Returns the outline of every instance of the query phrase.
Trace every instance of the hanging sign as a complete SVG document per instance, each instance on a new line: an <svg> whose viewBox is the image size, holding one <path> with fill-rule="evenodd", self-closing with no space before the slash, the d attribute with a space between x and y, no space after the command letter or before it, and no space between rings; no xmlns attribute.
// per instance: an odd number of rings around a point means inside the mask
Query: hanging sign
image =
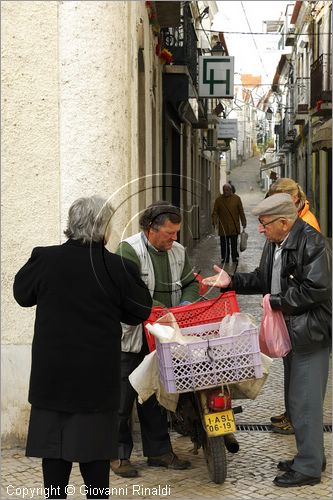
<svg viewBox="0 0 333 500"><path fill-rule="evenodd" d="M199 97L209 97L213 98L217 97L224 98L233 98L234 76L234 56L199 56Z"/></svg>
<svg viewBox="0 0 333 500"><path fill-rule="evenodd" d="M217 135L218 139L223 139L228 138L230 139L237 138L237 119L221 119L218 124Z"/></svg>

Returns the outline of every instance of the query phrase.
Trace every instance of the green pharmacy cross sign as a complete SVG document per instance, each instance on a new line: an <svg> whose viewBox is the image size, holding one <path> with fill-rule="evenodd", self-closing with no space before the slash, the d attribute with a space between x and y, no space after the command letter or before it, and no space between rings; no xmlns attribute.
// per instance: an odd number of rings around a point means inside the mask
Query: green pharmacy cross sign
<svg viewBox="0 0 333 500"><path fill-rule="evenodd" d="M234 74L234 57L199 56L199 97L209 97L213 98L217 97L226 98L233 98Z"/></svg>

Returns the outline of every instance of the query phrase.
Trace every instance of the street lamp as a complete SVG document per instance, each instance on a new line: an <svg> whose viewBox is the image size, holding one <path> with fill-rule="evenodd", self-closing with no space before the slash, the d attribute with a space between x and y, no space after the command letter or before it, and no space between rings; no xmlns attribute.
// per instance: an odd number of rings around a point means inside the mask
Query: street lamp
<svg viewBox="0 0 333 500"><path fill-rule="evenodd" d="M281 115L281 110L280 112L279 108L275 114L275 124L278 125L281 123L282 116Z"/></svg>
<svg viewBox="0 0 333 500"><path fill-rule="evenodd" d="M269 122L273 121L272 120L273 114L274 114L273 110L269 107L266 111L266 117Z"/></svg>
<svg viewBox="0 0 333 500"><path fill-rule="evenodd" d="M214 56L224 56L225 54L225 48L222 43L221 41L217 41L217 43L212 47L211 51L211 55Z"/></svg>

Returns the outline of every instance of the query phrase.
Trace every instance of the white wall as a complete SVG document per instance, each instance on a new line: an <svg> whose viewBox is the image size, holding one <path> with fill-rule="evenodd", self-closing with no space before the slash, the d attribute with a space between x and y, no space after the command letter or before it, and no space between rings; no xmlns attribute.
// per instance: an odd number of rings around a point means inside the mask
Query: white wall
<svg viewBox="0 0 333 500"><path fill-rule="evenodd" d="M137 68L138 38L145 44L145 55L148 95L145 113L151 114L152 65L156 64L151 36L142 37L142 30L151 31L144 2L74 1L70 2L38 1L2 2L2 100L3 118L2 227L3 231L2 246L2 432L3 442L10 444L24 439L27 428L28 405L27 394L30 366L30 351L35 310L19 308L12 296L12 285L15 274L28 258L33 247L62 243L69 205L78 197L98 194L111 197L115 207L125 201L113 221L113 246L118 242L130 217L138 211L137 183L130 182L138 176L138 115ZM156 106L160 107L160 75L157 75ZM148 156L152 146L150 122L146 144Z"/></svg>
<svg viewBox="0 0 333 500"><path fill-rule="evenodd" d="M60 202L59 128L58 111L57 2L2 2L2 142L2 344L2 434L9 439L12 435L23 439L26 428L28 409L26 401L30 362L30 344L33 330L34 310L21 309L12 299L12 284L15 273L28 258L35 245L57 244L60 240L59 213Z"/></svg>

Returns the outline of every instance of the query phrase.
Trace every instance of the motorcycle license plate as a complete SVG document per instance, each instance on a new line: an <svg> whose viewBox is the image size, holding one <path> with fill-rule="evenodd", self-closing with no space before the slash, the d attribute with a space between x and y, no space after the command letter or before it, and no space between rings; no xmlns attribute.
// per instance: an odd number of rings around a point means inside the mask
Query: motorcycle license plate
<svg viewBox="0 0 333 500"><path fill-rule="evenodd" d="M233 410L229 409L231 410L226 410L221 412L211 413L204 415L206 430L208 436L217 436L234 432L236 431L235 419L234 418Z"/></svg>

